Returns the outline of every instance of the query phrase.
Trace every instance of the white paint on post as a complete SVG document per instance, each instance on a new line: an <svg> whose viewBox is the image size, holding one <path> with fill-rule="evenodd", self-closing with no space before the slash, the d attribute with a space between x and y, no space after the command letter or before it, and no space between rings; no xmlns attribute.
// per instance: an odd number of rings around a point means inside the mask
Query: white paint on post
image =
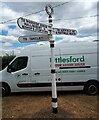
<svg viewBox="0 0 99 120"><path fill-rule="evenodd" d="M52 102L52 106L55 108L57 108L57 101L56 103Z"/></svg>

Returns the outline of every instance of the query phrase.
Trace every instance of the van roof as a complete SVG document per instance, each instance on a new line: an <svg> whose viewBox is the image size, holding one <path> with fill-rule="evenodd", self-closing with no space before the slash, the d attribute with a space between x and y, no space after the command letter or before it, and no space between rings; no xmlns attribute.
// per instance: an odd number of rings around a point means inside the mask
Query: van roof
<svg viewBox="0 0 99 120"><path fill-rule="evenodd" d="M72 42L64 43L66 42L62 43L56 43L55 46L56 49L65 48L71 48L72 49L80 47L78 48L84 48L97 46L97 42ZM50 49L50 43L49 45L47 41L47 44L32 44L28 46L27 46L23 49L22 50L20 54L25 55L23 54L28 54L28 56L31 52L35 51L46 50Z"/></svg>

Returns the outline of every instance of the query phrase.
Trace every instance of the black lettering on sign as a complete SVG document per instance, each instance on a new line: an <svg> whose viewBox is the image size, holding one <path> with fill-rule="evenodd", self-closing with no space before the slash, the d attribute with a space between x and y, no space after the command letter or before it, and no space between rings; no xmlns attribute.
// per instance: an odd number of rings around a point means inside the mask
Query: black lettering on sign
<svg viewBox="0 0 99 120"><path fill-rule="evenodd" d="M23 38L23 40L27 40L27 38Z"/></svg>
<svg viewBox="0 0 99 120"><path fill-rule="evenodd" d="M25 22L25 19L23 18L20 19L24 22Z"/></svg>

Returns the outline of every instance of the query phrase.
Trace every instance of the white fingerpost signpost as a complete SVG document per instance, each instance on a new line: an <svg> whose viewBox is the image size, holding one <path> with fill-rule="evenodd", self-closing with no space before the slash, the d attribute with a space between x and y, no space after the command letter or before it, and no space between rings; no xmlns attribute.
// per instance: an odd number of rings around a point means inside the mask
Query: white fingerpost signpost
<svg viewBox="0 0 99 120"><path fill-rule="evenodd" d="M54 43L55 41L53 39L53 34L58 35L64 34L65 35L76 35L77 33L77 31L72 29L57 28L53 28L52 20L53 8L52 9L51 5L47 5L45 8L46 11L48 15L48 23L49 21L48 25L47 25L33 21L29 20L30 19L22 18L23 17L18 18L17 23L20 28L23 29L35 32L43 33L44 34L39 34L27 36L20 36L18 39L18 41L23 43L24 42L35 42L44 41L48 41L50 42L51 56L51 71L52 87L52 109L53 113L56 113L54 114L58 113L57 98L56 80L56 73L55 66L54 51L55 47Z"/></svg>
<svg viewBox="0 0 99 120"><path fill-rule="evenodd" d="M57 97L56 82L56 74L54 73L56 73L55 69L54 58L54 46L55 48L54 44L54 40L52 40L53 38L53 33L52 26L53 26L52 22L52 18L53 10L51 6L52 5L47 5L45 8L46 11L49 17L48 33L49 38L50 40L49 39L51 51L51 72L52 86L52 105L53 113L57 113L58 112L57 103Z"/></svg>

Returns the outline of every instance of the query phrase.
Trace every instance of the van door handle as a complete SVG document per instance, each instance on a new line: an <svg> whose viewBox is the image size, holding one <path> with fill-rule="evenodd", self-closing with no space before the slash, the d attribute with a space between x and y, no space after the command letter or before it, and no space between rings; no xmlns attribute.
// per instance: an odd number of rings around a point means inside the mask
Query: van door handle
<svg viewBox="0 0 99 120"><path fill-rule="evenodd" d="M28 75L28 73L24 73L21 75Z"/></svg>
<svg viewBox="0 0 99 120"><path fill-rule="evenodd" d="M40 73L36 72L38 73L34 73L34 75L40 75Z"/></svg>

